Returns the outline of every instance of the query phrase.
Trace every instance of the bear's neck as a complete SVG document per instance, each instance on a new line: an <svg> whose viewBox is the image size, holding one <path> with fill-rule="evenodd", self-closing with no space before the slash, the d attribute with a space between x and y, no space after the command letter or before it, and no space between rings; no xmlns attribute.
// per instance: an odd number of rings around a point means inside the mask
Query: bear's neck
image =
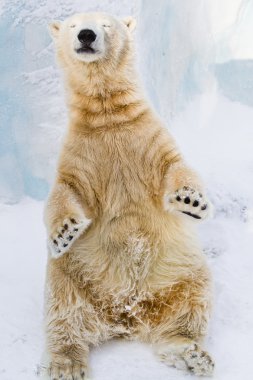
<svg viewBox="0 0 253 380"><path fill-rule="evenodd" d="M126 65L119 67L112 71L110 67L106 67L96 64L89 66L89 69L84 72L82 76L72 73L67 76L68 96L68 102L70 114L70 125L75 128L81 129L116 128L132 125L134 121L138 121L148 113L149 108L139 87L136 72L132 65Z"/></svg>

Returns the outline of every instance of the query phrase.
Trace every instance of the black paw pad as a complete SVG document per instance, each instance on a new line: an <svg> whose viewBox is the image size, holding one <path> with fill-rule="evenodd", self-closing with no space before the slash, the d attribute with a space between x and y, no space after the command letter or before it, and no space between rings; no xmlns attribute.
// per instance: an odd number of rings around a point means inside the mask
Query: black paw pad
<svg viewBox="0 0 253 380"><path fill-rule="evenodd" d="M68 235L68 239L70 242L73 238L73 236L71 234L69 237Z"/></svg>
<svg viewBox="0 0 253 380"><path fill-rule="evenodd" d="M197 200L196 199L193 203L193 207L198 207L199 205L199 201Z"/></svg>
<svg viewBox="0 0 253 380"><path fill-rule="evenodd" d="M207 204L204 204L201 208L201 210L206 210L207 208Z"/></svg>
<svg viewBox="0 0 253 380"><path fill-rule="evenodd" d="M181 197L178 195L176 198L177 201L181 201Z"/></svg>
<svg viewBox="0 0 253 380"><path fill-rule="evenodd" d="M63 245L64 248L68 246L67 242L66 244L65 242Z"/></svg>
<svg viewBox="0 0 253 380"><path fill-rule="evenodd" d="M65 230L69 229L68 228L68 224L65 224L64 227Z"/></svg>
<svg viewBox="0 0 253 380"><path fill-rule="evenodd" d="M70 220L73 224L77 224L76 220L73 218L70 219Z"/></svg>
<svg viewBox="0 0 253 380"><path fill-rule="evenodd" d="M78 230L78 228L74 228L74 231L77 232Z"/></svg>
<svg viewBox="0 0 253 380"><path fill-rule="evenodd" d="M186 197L184 200L185 205L186 204L189 204L191 202L190 197Z"/></svg>
<svg viewBox="0 0 253 380"><path fill-rule="evenodd" d="M192 217L196 219L201 219L201 217L197 215L193 214L190 212L183 211L181 212Z"/></svg>
<svg viewBox="0 0 253 380"><path fill-rule="evenodd" d="M58 245L58 243L54 238L53 243L56 245Z"/></svg>
<svg viewBox="0 0 253 380"><path fill-rule="evenodd" d="M58 238L62 238L62 235L60 234L59 233Z"/></svg>

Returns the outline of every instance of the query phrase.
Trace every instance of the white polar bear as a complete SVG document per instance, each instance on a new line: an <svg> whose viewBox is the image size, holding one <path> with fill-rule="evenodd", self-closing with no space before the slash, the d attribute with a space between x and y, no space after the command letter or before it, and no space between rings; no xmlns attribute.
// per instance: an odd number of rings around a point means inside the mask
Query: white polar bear
<svg viewBox="0 0 253 380"><path fill-rule="evenodd" d="M198 176L185 163L169 133L146 101L139 87L134 65L134 52L131 33L135 26L135 21L131 18L120 20L106 14L76 14L63 22L53 22L50 27L55 43L58 59L65 76L69 114L69 128L60 156L56 179L46 207L45 218L48 233L49 251L47 278L46 321L46 344L50 358L49 371L52 380L84 379L87 373L89 347L105 341L115 336L120 336L152 343L162 360L178 368L188 369L198 375L211 375L214 365L212 359L200 346L200 341L206 332L210 309L211 287L210 274L193 229L193 221L207 218L210 206Z"/></svg>

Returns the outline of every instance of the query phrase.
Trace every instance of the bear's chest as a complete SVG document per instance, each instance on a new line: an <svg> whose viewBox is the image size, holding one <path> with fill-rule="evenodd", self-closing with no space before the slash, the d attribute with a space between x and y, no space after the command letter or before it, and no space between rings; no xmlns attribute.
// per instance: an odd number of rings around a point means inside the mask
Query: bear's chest
<svg viewBox="0 0 253 380"><path fill-rule="evenodd" d="M114 138L107 141L102 140L96 144L92 140L88 144L81 162L80 163L80 173L84 176L81 180L86 180L96 192L96 196L100 203L106 205L111 203L119 202L119 198L131 200L138 202L144 196L148 189L151 190L152 183L151 178L151 170L152 164L146 160L142 146L136 147L131 145L131 141L127 141L121 138Z"/></svg>

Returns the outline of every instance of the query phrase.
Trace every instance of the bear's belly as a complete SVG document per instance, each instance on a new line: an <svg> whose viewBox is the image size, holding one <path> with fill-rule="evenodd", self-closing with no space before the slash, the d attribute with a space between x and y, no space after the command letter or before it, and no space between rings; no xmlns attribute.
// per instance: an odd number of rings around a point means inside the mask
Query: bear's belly
<svg viewBox="0 0 253 380"><path fill-rule="evenodd" d="M182 219L168 214L161 214L153 212L148 215L134 213L110 219L102 219L91 227L87 233L82 236L73 248L71 255L75 262L74 268L78 270L77 278L82 278L84 285L89 283L89 292L104 305L103 310L111 307L115 311L114 315L130 317L134 313L138 313L144 306L143 302L153 298L154 294L172 286L181 278L187 276L193 269L195 260L188 261L192 244L196 250L193 235L188 233ZM74 278L77 273L73 273ZM188 269L189 261L191 264Z"/></svg>

